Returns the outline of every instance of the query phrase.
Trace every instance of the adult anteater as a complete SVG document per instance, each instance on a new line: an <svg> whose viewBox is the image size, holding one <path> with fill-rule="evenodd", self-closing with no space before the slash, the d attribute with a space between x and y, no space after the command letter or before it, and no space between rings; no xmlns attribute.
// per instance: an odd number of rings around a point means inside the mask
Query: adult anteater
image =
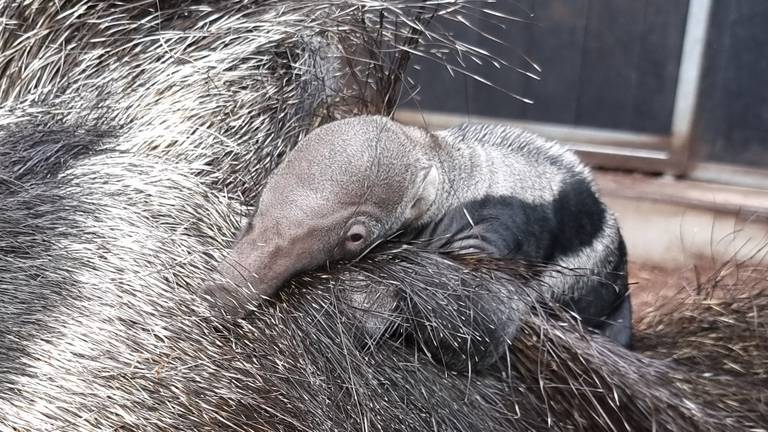
<svg viewBox="0 0 768 432"><path fill-rule="evenodd" d="M384 111L392 105L395 86L368 77L394 77L403 66L402 50L389 59L388 46L411 45L421 30L421 19L440 3L300 1L280 2L147 2L7 2L0 5L0 126L0 427L4 430L498 430L643 429L710 430L755 428L767 421L759 397L766 387L758 366L765 350L748 357L717 355L746 373L718 366L715 376L700 374L706 368L651 359L584 337L565 315L559 325L555 309L530 316L499 366L481 375L451 373L424 353L451 348L469 355L486 344L496 318L485 306L495 304L499 283L519 285L519 295L526 295L525 274L497 262L454 262L438 255L405 249L383 249L365 261L298 279L278 304L268 305L245 321L213 319L192 291L210 276L264 179L300 135L324 119L355 112ZM404 300L398 314L381 316L383 325L396 318L410 332L368 341L359 317L381 297L394 294ZM768 310L764 302L735 310L720 329L742 330ZM765 342L762 332L749 347ZM364 73L370 66L386 73Z"/></svg>

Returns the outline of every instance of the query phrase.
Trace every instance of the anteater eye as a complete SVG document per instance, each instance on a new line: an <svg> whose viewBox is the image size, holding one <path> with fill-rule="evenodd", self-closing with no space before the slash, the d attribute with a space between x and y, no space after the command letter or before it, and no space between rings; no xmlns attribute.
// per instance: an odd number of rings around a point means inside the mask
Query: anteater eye
<svg viewBox="0 0 768 432"><path fill-rule="evenodd" d="M360 224L355 225L351 226L346 235L346 240L348 244L352 244L356 245L365 240L367 233L367 229L364 225Z"/></svg>

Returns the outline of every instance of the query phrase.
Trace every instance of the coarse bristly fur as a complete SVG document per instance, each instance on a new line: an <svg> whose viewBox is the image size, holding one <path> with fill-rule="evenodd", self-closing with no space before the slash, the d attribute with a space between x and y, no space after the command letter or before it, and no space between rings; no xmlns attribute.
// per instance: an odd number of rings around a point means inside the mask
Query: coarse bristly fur
<svg viewBox="0 0 768 432"><path fill-rule="evenodd" d="M406 247L380 250L360 262L298 277L277 302L264 304L246 320L221 320L210 316L194 291L213 271L266 178L296 141L320 121L350 114L384 111L393 90L384 82L366 80L368 67L399 65L399 57L387 58L387 47L407 45L410 29L422 26L434 3L354 1L222 2L161 1L123 2L85 1L17 1L0 3L0 340L0 431L222 431L386 431L673 430L682 431L761 430L767 422L765 402L765 273L754 272L761 289L734 288L733 295L689 299L684 322L664 311L639 333L641 355L584 336L567 314L535 308L497 367L482 374L450 372L432 353L457 347L469 357L485 349L498 317L471 299L508 295L500 286L518 285L517 295L529 297L525 273L497 263L459 261ZM402 333L370 341L360 322L379 301L387 301L396 289L399 308L377 318L383 328L395 320ZM342 56L347 38L361 43L351 64ZM439 10L458 14L467 4L450 2ZM696 352L679 362L666 353ZM686 330L685 337L674 340L668 329ZM463 45L433 36L455 48ZM723 355L723 343L735 348Z"/></svg>

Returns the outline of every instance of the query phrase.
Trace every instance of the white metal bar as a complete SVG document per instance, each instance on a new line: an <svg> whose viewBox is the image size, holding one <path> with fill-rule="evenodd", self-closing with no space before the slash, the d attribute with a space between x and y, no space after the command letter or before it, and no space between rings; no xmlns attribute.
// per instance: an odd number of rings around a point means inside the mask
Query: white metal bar
<svg viewBox="0 0 768 432"><path fill-rule="evenodd" d="M669 159L669 152L662 150L655 150L644 148L619 146L604 144L598 144L590 142L577 142L565 140L560 142L569 148L578 152L586 152L616 156L621 156L648 159L661 160L665 160Z"/></svg>
<svg viewBox="0 0 768 432"><path fill-rule="evenodd" d="M684 163L690 143L698 97L702 71L705 59L706 42L713 0L689 0L687 19L677 82L671 130L671 151L673 156L681 158L680 163Z"/></svg>
<svg viewBox="0 0 768 432"><path fill-rule="evenodd" d="M567 143L577 143L582 147L588 145L595 145L619 149L623 152L636 150L652 152L657 157L658 153L667 150L669 146L669 140L667 136L597 128L550 123L518 120L492 117L473 116L469 119L464 115L449 113L442 113L431 111L426 112L408 109L400 109L395 114L396 119L404 123L426 127L432 129L440 129L449 127L469 121L476 121L486 123L497 123L506 124L522 128L549 138Z"/></svg>
<svg viewBox="0 0 768 432"><path fill-rule="evenodd" d="M768 170L756 168L746 167L742 165L736 165L712 162L699 162L692 165L688 178L699 181L724 184L768 190Z"/></svg>

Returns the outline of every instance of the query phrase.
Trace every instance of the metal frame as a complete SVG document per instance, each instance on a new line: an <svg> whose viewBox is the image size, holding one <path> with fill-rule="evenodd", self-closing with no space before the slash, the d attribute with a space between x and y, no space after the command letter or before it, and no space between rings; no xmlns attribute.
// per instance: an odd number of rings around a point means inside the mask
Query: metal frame
<svg viewBox="0 0 768 432"><path fill-rule="evenodd" d="M710 162L700 162L691 165L686 177L690 179L703 182L723 184L763 190L768 190L768 170L764 169L747 167L740 165Z"/></svg>
<svg viewBox="0 0 768 432"><path fill-rule="evenodd" d="M689 0L689 5L677 84L672 122L670 156L679 167L680 174L686 173L688 169L688 158L692 141L692 135L699 94L699 90L706 51L706 44L713 0Z"/></svg>
<svg viewBox="0 0 768 432"><path fill-rule="evenodd" d="M706 42L713 0L689 0L685 31L678 74L670 135L647 134L587 127L473 116L472 120L510 124L521 127L562 142L575 150L589 163L598 166L656 172L677 175L688 174L690 148L700 83L705 57ZM421 125L430 128L443 128L467 121L468 117L464 115L408 110L398 110L395 117L405 123Z"/></svg>

